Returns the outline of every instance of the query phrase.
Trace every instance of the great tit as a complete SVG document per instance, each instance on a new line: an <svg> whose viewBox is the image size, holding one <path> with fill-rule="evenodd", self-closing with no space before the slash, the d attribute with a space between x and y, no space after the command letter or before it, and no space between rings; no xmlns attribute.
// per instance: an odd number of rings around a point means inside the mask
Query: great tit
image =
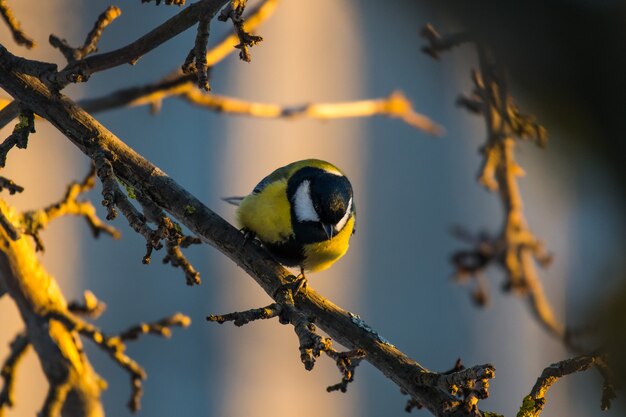
<svg viewBox="0 0 626 417"><path fill-rule="evenodd" d="M326 269L345 254L348 248L350 239L355 230L355 217L356 213L352 187L346 176L335 166L325 161L314 159L309 159L291 163L274 171L260 181L250 194L244 197L225 198L227 202L238 205L237 222L244 232L256 236L267 250L283 265L291 267L300 267L303 278L305 271L318 271Z"/></svg>

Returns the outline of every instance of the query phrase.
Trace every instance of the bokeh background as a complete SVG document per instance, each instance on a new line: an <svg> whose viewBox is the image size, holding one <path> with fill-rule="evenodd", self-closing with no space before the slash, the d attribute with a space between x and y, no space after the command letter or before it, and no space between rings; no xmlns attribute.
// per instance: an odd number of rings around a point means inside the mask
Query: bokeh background
<svg viewBox="0 0 626 417"><path fill-rule="evenodd" d="M310 276L310 285L341 306L359 315L391 342L431 370L448 370L459 356L465 364L494 363L498 373L481 408L513 415L543 368L569 354L532 319L523 302L498 291L503 279L499 270L488 274L495 297L487 310L474 308L466 290L453 284L449 255L461 245L448 233L452 225L496 231L503 219L498 199L476 185L475 176L481 159L477 151L484 139L483 121L453 106L457 95L471 88L469 73L475 61L471 47L457 48L437 62L420 53L419 29L429 21L445 33L468 27L489 41L509 70L513 93L523 110L536 114L552 134L547 151L523 143L516 155L528 174L521 182L529 225L555 254L554 264L540 275L558 316L570 324L580 322L615 301L613 295L624 289L624 175L626 88L623 46L626 41L626 6L620 1L528 1L515 6L495 1L282 1L274 16L257 31L266 41L252 49L252 64L241 63L234 54L212 70L213 92L252 100L284 104L342 101L384 96L397 88L403 91L420 111L446 127L445 137L435 139L396 120L381 117L323 122L304 120L264 120L215 114L170 98L158 115L150 115L147 108L122 109L95 115L103 124L228 220L234 221L234 209L221 201L221 196L246 193L268 172L291 161L312 157L330 160L348 173L356 193L360 224L347 256L329 270ZM150 266L140 264L145 245L120 216L113 224L123 231L123 240L93 239L81 220L59 219L43 235L47 250L41 260L58 279L69 300L90 288L109 308L97 323L109 333L179 311L193 317L191 329L175 331L172 340L146 337L128 347L131 354L148 372L141 416L402 416L405 400L398 388L367 363L360 366L347 394L327 394L325 388L340 378L332 361L322 358L310 374L300 365L297 340L291 328L270 320L242 327L209 325L204 316L266 305L270 300L255 283L225 257L206 245L185 252L204 278L201 287L186 287L181 272L161 263L157 255ZM35 208L59 199L67 182L85 175L89 161L52 127L40 122L27 150L12 150L4 174L27 188L24 194L5 198L20 208ZM6 28L0 24L0 41L13 52L63 64L62 56L46 44L50 32L79 44L109 0L9 1L26 30L39 44L31 53L14 45ZM88 84L67 89L74 98L90 97L159 78L183 62L196 33L190 30L142 58L135 67L125 66L95 75ZM594 371L566 378L552 388L544 416L599 416L600 380ZM125 44L178 12L179 8L117 1L124 14L106 30L99 50L108 51ZM33 416L43 402L47 385L32 351L18 371L16 406L8 416ZM129 393L128 376L99 351L87 345L91 361L110 386L103 397L108 415L130 415L125 406ZM9 341L22 326L10 298L0 300L0 357L6 357ZM214 21L210 39L218 40L231 26ZM90 195L97 206L101 198L98 189ZM622 416L618 408L602 415Z"/></svg>

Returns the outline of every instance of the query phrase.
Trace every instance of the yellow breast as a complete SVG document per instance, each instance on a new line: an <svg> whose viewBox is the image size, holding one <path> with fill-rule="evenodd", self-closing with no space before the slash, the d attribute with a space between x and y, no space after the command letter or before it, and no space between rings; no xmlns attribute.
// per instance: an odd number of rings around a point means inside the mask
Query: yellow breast
<svg viewBox="0 0 626 417"><path fill-rule="evenodd" d="M320 271L328 268L348 251L349 241L353 231L355 219L352 215L342 230L332 239L317 243L307 244L304 245L304 252L305 258L303 268L308 271Z"/></svg>
<svg viewBox="0 0 626 417"><path fill-rule="evenodd" d="M293 235L291 223L291 214L286 192L287 180L279 180L267 185L259 194L251 194L244 198L237 211L237 215L239 226L254 232L263 241L273 243L284 241Z"/></svg>

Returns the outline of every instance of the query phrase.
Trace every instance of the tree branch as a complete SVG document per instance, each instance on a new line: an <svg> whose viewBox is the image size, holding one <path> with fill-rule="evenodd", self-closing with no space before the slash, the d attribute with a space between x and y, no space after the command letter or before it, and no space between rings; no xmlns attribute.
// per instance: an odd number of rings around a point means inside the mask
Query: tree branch
<svg viewBox="0 0 626 417"><path fill-rule="evenodd" d="M482 305L488 298L486 287L482 283L482 271L491 264L498 264L506 273L505 291L514 291L527 298L531 311L540 323L547 331L563 341L573 351L579 350L567 338L565 326L557 319L545 294L534 263L546 266L551 262L551 256L530 229L525 218L518 178L524 175L524 170L516 163L514 151L519 140L531 140L543 148L547 140L547 132L542 126L536 123L533 117L521 113L508 90L506 78L487 49L481 44L477 46L479 61L479 70L472 73L474 88L471 94L460 98L458 103L474 113L482 114L485 120L487 139L481 150L484 157L478 178L479 183L490 191L498 194L502 203L505 219L498 237L493 237L484 232L474 236L461 230L462 239L474 243L474 249L467 251L459 251L452 257L459 279L474 277L478 283L474 298ZM421 33L429 43L424 52L436 57L438 53L468 40L466 33L444 37L438 34L432 26L427 25Z"/></svg>
<svg viewBox="0 0 626 417"><path fill-rule="evenodd" d="M93 235L97 238L103 232L118 240L121 234L113 227L103 222L97 217L95 208L90 201L81 201L77 198L82 194L92 189L95 184L95 170L92 166L91 170L87 175L82 182L74 182L70 184L62 200L45 208L23 213L20 222L25 233L32 236L35 240L37 250L44 251L43 243L39 236L39 232L47 226L52 221L60 217L68 215L80 216L84 218L92 231Z"/></svg>
<svg viewBox="0 0 626 417"><path fill-rule="evenodd" d="M79 102L82 107L89 112L95 112L128 105L140 105L149 104L155 107L165 97L176 94L177 88L187 89L194 84L196 78L195 74L183 74L179 68L166 77L156 82L138 87L120 90L98 99L87 99ZM280 0L265 0L257 5L246 19L244 27L247 31L255 28L272 15ZM207 53L207 65L211 66L221 61L236 49L234 47L239 40L236 34L228 35ZM19 114L20 106L18 102L13 101L0 110L0 128L4 127ZM51 72L56 71L56 66L51 64L46 71Z"/></svg>
<svg viewBox="0 0 626 417"><path fill-rule="evenodd" d="M11 135L8 136L0 146L0 169L6 166L6 158L9 151L14 147L25 149L27 146L30 133L35 133L34 118L32 111L26 110L22 110L19 117L19 120L14 129Z"/></svg>
<svg viewBox="0 0 626 417"><path fill-rule="evenodd" d="M5 189L7 189L11 195L15 194L16 193L20 193L24 191L23 187L15 183L14 181L4 177L0 176L0 192L1 192Z"/></svg>
<svg viewBox="0 0 626 417"><path fill-rule="evenodd" d="M110 52L90 56L72 63L55 75L54 81L62 85L68 82L84 82L94 73L115 67L124 64L134 64L142 56L194 25L205 15L211 19L229 0L202 0L187 7L177 14L145 35L125 46Z"/></svg>
<svg viewBox="0 0 626 417"><path fill-rule="evenodd" d="M570 374L587 370L594 366L600 369L607 368L602 355L585 355L565 360L552 364L545 368L533 387L529 395L525 397L518 413L516 417L538 417L541 413L546 403L545 395L551 386L561 378ZM614 388L607 375L604 375L605 379L602 400L602 409L605 410L609 408L611 399L615 398Z"/></svg>
<svg viewBox="0 0 626 417"><path fill-rule="evenodd" d="M36 46L34 40L26 35L21 28L19 23L13 14L11 10L7 4L6 0L0 0L0 13L2 17L5 21L11 32L16 43L19 45L25 46L27 49L31 49Z"/></svg>
<svg viewBox="0 0 626 417"><path fill-rule="evenodd" d="M27 351L30 344L26 335L24 332L18 334L10 344L10 353L3 363L0 374L3 380L3 386L0 392L0 417L3 417L6 407L13 407L14 403L14 399L13 394L16 370L19 363Z"/></svg>
<svg viewBox="0 0 626 417"><path fill-rule="evenodd" d="M116 336L108 336L102 333L100 329L70 314L59 312L51 312L49 318L60 321L71 331L75 331L88 338L111 357L111 359L115 362L130 375L132 391L128 405L131 411L135 412L140 409L140 400L143 393L142 382L147 376L143 368L136 362L124 353L126 348L124 341L137 339L141 335L150 333L166 337L171 337L171 327L188 327L192 321L186 316L179 313L152 323L142 323L132 327Z"/></svg>
<svg viewBox="0 0 626 417"><path fill-rule="evenodd" d="M88 55L97 51L97 45L105 28L114 20L121 15L121 9L115 6L109 6L98 18L94 25L94 26L87 36L82 46L77 48L72 48L65 39L61 39L54 35L50 35L49 40L50 44L61 51L69 63L73 63L84 58Z"/></svg>
<svg viewBox="0 0 626 417"><path fill-rule="evenodd" d="M268 103L249 102L238 99L210 94L204 94L194 89L189 89L180 95L192 104L220 112L238 114L264 118L296 118L300 117L323 120L343 118L366 117L377 115L382 115L394 118L398 118L413 127L433 135L439 135L443 134L443 128L424 115L415 112L410 102L402 93L397 91L390 94L387 98L338 103L317 103L289 106L284 106Z"/></svg>
<svg viewBox="0 0 626 417"><path fill-rule="evenodd" d="M81 203L76 201L77 195L93 185L94 178L92 174L81 183L75 183L71 185L63 201L44 210L21 214L0 200L0 219L5 220L0 230L0 288L14 300L26 325L26 338L36 351L49 385L49 391L39 416L57 417L61 412L64 417L103 417L100 395L106 384L93 370L84 351L77 332L83 333L98 343L106 343L111 355L132 373L133 391L131 407L137 410L141 391L141 379L145 378L145 371L122 353L124 349L123 341L132 339L142 333L151 333L169 336L169 326L185 326L189 323L188 319L180 315L151 324L144 324L133 327L118 337L106 337L95 327L73 316L54 278L47 273L39 261L32 243L24 234L10 232L19 230L32 231L56 217L76 211L82 212ZM23 351L25 341L20 338L14 343L13 352L2 371L5 382L4 390L0 395L0 412L13 401L10 397L15 365ZM92 294L86 293L84 306L74 305L70 308L81 313L95 315L103 308ZM73 205L79 206L76 210L69 208Z"/></svg>

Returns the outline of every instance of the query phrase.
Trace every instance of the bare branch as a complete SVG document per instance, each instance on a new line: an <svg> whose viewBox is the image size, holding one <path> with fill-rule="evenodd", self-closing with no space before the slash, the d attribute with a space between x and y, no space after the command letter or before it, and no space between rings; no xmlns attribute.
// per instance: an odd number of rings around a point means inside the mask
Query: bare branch
<svg viewBox="0 0 626 417"><path fill-rule="evenodd" d="M115 67L124 64L133 64L142 56L194 25L205 15L211 18L225 5L228 0L203 0L189 6L147 34L123 47L107 53L98 54L82 59L71 64L54 76L53 82L62 86L69 82L84 82L94 73Z"/></svg>
<svg viewBox="0 0 626 417"><path fill-rule="evenodd" d="M98 18L94 25L94 26L87 36L82 46L77 48L74 48L69 45L66 40L61 39L54 35L50 35L49 40L50 44L61 51L69 63L73 63L84 58L88 55L97 51L97 45L102 35L104 29L114 20L121 15L121 10L116 6L109 6Z"/></svg>
<svg viewBox="0 0 626 417"><path fill-rule="evenodd" d="M128 406L133 412L140 409L140 398L142 394L142 382L146 377L146 373L142 367L124 353L126 348L124 341L137 339L140 335L149 333L169 337L171 333L169 328L174 326L181 327L187 327L190 323L190 318L179 313L171 317L165 318L154 323L144 324L134 326L117 336L108 336L104 334L96 327L70 314L65 314L58 312L52 312L49 317L59 321L72 331L76 331L93 342L111 357L110 358L130 375L132 391Z"/></svg>
<svg viewBox="0 0 626 417"><path fill-rule="evenodd" d="M23 187L15 183L13 180L0 176L0 192L4 190L5 189L7 189L11 195L15 194L16 193L20 193L24 191Z"/></svg>
<svg viewBox="0 0 626 417"><path fill-rule="evenodd" d="M3 416L5 408L14 406L14 399L13 394L16 370L19 363L26 353L30 345L25 332L20 332L10 344L10 351L9 355L5 360L0 371L0 375L3 380L3 386L0 392L0 416Z"/></svg>
<svg viewBox="0 0 626 417"><path fill-rule="evenodd" d="M14 147L25 149L27 146L30 133L35 133L34 118L32 111L27 110L23 110L20 114L18 123L16 125L12 133L0 146L0 167L4 167L6 164L7 153Z"/></svg>
<svg viewBox="0 0 626 417"><path fill-rule="evenodd" d="M142 235L146 240L146 253L141 261L145 264L150 264L152 251L163 248L162 240L166 245L167 253L163 261L181 269L185 274L187 285L193 285L200 284L200 275L184 256L180 248L196 243L200 243L200 239L187 237L183 235L179 225L171 221L155 203L141 192L136 192L132 187L125 185L129 196L140 203L144 213L140 212L129 200L127 196L121 190L118 184L110 162L100 154L96 156L97 173L103 184L102 194L104 198L102 202L109 212L106 219L111 220L117 216L116 206L127 219L130 226L134 231ZM147 223L151 222L157 225L156 230L152 229ZM119 183L126 184L121 179Z"/></svg>
<svg viewBox="0 0 626 417"><path fill-rule="evenodd" d="M6 216L4 212L0 211L0 226L8 236L11 240L16 241L21 237L21 233Z"/></svg>
<svg viewBox="0 0 626 417"><path fill-rule="evenodd" d="M541 147L545 146L547 139L546 129L535 122L533 117L521 113L509 92L505 76L486 47L479 44L477 48L479 60L479 70L471 72L474 85L472 93L459 99L459 104L474 113L481 113L485 120L487 139L481 150L484 158L477 181L491 191L499 194L503 207L505 219L502 229L496 238L484 233L472 238L468 233L463 233L474 245L473 250L457 252L452 258L459 278L474 277L478 284L473 298L481 305L487 300L486 288L482 283L482 271L491 264L497 264L507 273L504 289L526 296L532 312L540 323L552 334L560 339L573 351L579 350L566 339L566 328L556 317L546 297L534 263L547 267L552 258L530 229L525 218L518 180L525 173L515 159L514 151L518 140L531 140ZM440 36L429 24L423 31L423 36L431 43L424 51L435 56L440 52L467 40L467 35Z"/></svg>
<svg viewBox="0 0 626 417"><path fill-rule="evenodd" d="M27 49L31 49L36 46L34 40L26 35L21 28L19 23L13 14L11 10L7 4L6 0L0 0L0 13L5 21L11 32L16 43L19 45L25 46Z"/></svg>
<svg viewBox="0 0 626 417"><path fill-rule="evenodd" d="M251 57L249 48L263 41L263 37L250 34L246 29L243 13L246 6L247 0L231 0L228 6L223 9L217 20L224 21L231 19L240 42L234 47L240 50L239 58L246 62L251 62Z"/></svg>
<svg viewBox="0 0 626 417"><path fill-rule="evenodd" d="M71 384L67 381L50 384L48 391L42 410L38 413L38 417L56 417L61 415L61 410L71 389Z"/></svg>
<svg viewBox="0 0 626 417"><path fill-rule="evenodd" d="M79 101L80 105L89 112L95 112L130 105L149 105L154 108L164 98L187 91L194 83L196 79L195 74L183 74L180 69L159 81L143 86L120 90L100 98L83 100ZM244 25L245 30L252 30L272 15L280 0L265 0L257 5L246 19ZM214 65L222 60L235 50L234 46L240 41L235 33L227 36L209 51L207 53L207 66ZM20 107L19 103L13 101L0 110L0 129L19 115ZM52 72L56 72L56 65L52 64Z"/></svg>
<svg viewBox="0 0 626 417"><path fill-rule="evenodd" d="M346 352L339 352L330 346L324 351L326 355L335 360L337 366L342 376L342 380L337 384L327 387L327 392L340 391L344 393L347 391L348 384L354 380L355 369L366 356L366 352L360 349L356 349Z"/></svg>
<svg viewBox="0 0 626 417"><path fill-rule="evenodd" d="M222 324L231 320L235 326L239 327L249 323L250 322L258 320L270 319L276 317L278 317L282 309L281 305L277 303L273 303L265 307L247 310L242 312L235 312L222 315L210 315L206 317L207 321Z"/></svg>
<svg viewBox="0 0 626 417"><path fill-rule="evenodd" d="M186 0L140 0L144 3L148 3L154 1L157 6L161 4L161 1L164 1L165 6L166 5L175 5L180 6L184 5Z"/></svg>
<svg viewBox="0 0 626 417"><path fill-rule="evenodd" d="M206 91L210 91L209 80L209 68L206 56L207 52L207 45L209 37L211 16L205 13L199 19L196 37L194 47L189 53L182 66L181 69L185 74L192 73L196 74L198 87Z"/></svg>
<svg viewBox="0 0 626 417"><path fill-rule="evenodd" d="M284 285L277 295L278 302L265 307L221 315L211 315L207 317L207 321L214 322L221 324L227 321L231 321L237 326L242 326L252 321L268 319L278 317L282 324L292 324L299 341L299 347L301 358L306 370L312 370L315 364L316 359L323 352L335 361L342 376L342 381L327 388L328 392L337 391L346 392L348 384L353 381L355 369L367 354L361 349L357 349L347 352L339 352L332 347L332 343L330 339L319 336L313 323L295 307L291 289L293 283Z"/></svg>
<svg viewBox="0 0 626 417"><path fill-rule="evenodd" d="M65 195L62 200L43 209L25 212L22 216L21 222L26 234L33 236L37 244L38 250L44 251L43 243L39 237L39 232L47 226L52 221L62 216L69 215L80 216L84 218L91 229L93 234L96 238L103 232L111 236L116 239L120 238L120 233L114 228L103 222L97 217L95 207L88 201L82 201L78 199L80 195L92 189L95 184L95 170L93 167L82 182L74 182L69 185Z"/></svg>
<svg viewBox="0 0 626 417"><path fill-rule="evenodd" d="M171 327L180 327L187 328L191 323L191 319L187 316L180 313L177 313L173 315L152 323L141 323L126 330L120 333L119 338L123 341L139 339L139 336L147 334L152 334L168 338L171 337Z"/></svg>
<svg viewBox="0 0 626 417"><path fill-rule="evenodd" d="M586 355L565 360L552 364L543 370L542 374L537 380L529 395L524 398L523 403L517 415L519 417L536 417L540 415L546 403L545 395L551 386L561 378L570 374L587 370L595 366L601 370L605 368L604 359L601 355ZM603 375L605 378L602 402L602 409L605 410L610 406L610 400L615 397L614 388L607 375Z"/></svg>
<svg viewBox="0 0 626 417"><path fill-rule="evenodd" d="M189 89L182 94L183 98L195 105L206 107L215 111L265 118L296 118L301 117L324 120L331 119L359 117L368 117L376 115L382 115L395 118L399 118L411 126L434 135L439 135L443 133L443 128L427 117L416 112L409 101L402 93L397 91L390 94L387 98L338 103L318 103L290 106L283 106L267 103L250 102L228 97L211 94L204 94L196 90Z"/></svg>
<svg viewBox="0 0 626 417"><path fill-rule="evenodd" d="M442 37L431 24L427 24L420 33L422 37L427 40L428 44L422 48L423 52L435 59L439 59L441 51L442 53L462 44L470 41L469 36L465 33L460 33L448 35Z"/></svg>

